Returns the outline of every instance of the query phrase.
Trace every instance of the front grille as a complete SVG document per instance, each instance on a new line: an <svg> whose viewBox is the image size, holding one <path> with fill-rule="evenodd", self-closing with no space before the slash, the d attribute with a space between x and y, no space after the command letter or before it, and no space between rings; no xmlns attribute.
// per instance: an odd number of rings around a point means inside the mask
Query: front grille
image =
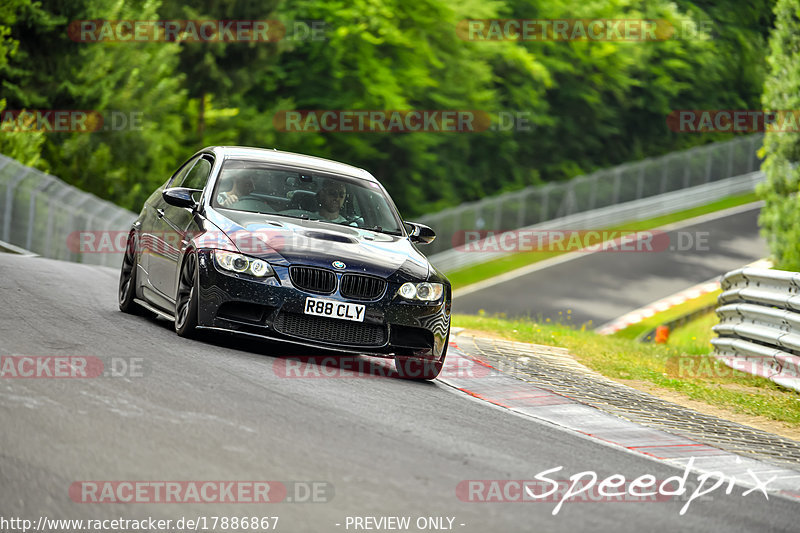
<svg viewBox="0 0 800 533"><path fill-rule="evenodd" d="M365 346L380 346L386 343L386 331L384 326L301 314L287 313L280 313L276 319L274 325L277 331L284 334L298 337L332 343Z"/></svg>
<svg viewBox="0 0 800 533"><path fill-rule="evenodd" d="M292 266L289 270L291 280L294 286L305 291L324 294L329 294L334 292L336 285L336 278L332 271L323 269L310 267Z"/></svg>
<svg viewBox="0 0 800 533"><path fill-rule="evenodd" d="M348 298L366 300L376 299L384 294L387 284L386 280L370 276L355 274L344 274L342 277L340 291L341 295Z"/></svg>

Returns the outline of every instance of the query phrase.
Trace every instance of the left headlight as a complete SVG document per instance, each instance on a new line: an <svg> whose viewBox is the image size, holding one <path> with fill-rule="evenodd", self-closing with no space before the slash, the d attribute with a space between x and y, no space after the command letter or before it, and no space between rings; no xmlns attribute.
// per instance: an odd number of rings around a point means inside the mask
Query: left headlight
<svg viewBox="0 0 800 533"><path fill-rule="evenodd" d="M406 282L398 289L398 295L403 298L408 300L429 301L437 301L442 297L444 288L443 283L432 283L426 282L418 283Z"/></svg>
<svg viewBox="0 0 800 533"><path fill-rule="evenodd" d="M213 254L215 262L221 269L262 278L275 274L271 266L263 260L250 257L238 253L215 250Z"/></svg>

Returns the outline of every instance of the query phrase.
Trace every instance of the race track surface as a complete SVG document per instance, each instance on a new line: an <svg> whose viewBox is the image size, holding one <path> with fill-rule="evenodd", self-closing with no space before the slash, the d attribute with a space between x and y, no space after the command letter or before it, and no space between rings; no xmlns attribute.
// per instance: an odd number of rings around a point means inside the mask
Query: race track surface
<svg viewBox="0 0 800 533"><path fill-rule="evenodd" d="M0 253L0 355L142 357L142 376L86 379L0 379L0 516L67 518L177 518L181 516L280 516L278 531L346 531L346 516L454 516L453 530L468 532L565 531L796 531L800 507L786 498L717 493L707 501L694 501L685 516L678 513L684 502L612 503L567 502L554 517L555 503L471 503L458 500L455 487L463 480L532 479L535 474L561 465L561 479L590 469L603 478L619 472L629 480L647 473L661 479L682 473L666 465L476 400L440 382L420 383L398 379L284 377L276 368L281 355L312 354L308 350L221 337L198 342L177 338L168 322L122 314L116 307L117 271L105 268ZM70 485L79 480L243 480L322 481L332 485L333 498L327 503L221 504L98 504L73 502L69 494ZM701 280L722 268L686 257L677 283L693 272ZM605 293L613 277L598 268L596 281L607 281ZM720 223L717 236L731 228L729 221ZM665 275L677 268L673 265L660 271Z"/></svg>
<svg viewBox="0 0 800 533"><path fill-rule="evenodd" d="M508 316L529 316L533 318L568 322L578 325L590 322L596 327L633 310L766 256L768 252L757 226L758 207L732 215L706 221L669 232L669 246L662 251L646 252L603 252L580 254L574 259L460 296L456 292L453 307L455 313L475 314L482 310L489 314L504 313Z"/></svg>

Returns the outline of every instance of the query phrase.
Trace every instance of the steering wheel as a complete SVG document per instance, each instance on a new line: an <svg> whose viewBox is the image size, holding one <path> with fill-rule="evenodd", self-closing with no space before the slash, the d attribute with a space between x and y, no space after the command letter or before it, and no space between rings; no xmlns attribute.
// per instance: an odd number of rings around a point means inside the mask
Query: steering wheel
<svg viewBox="0 0 800 533"><path fill-rule="evenodd" d="M263 207L267 209L269 213L277 213L265 199L252 195L247 195L239 199L230 206L231 208L240 209L246 208L246 210L258 211L259 212L264 212Z"/></svg>

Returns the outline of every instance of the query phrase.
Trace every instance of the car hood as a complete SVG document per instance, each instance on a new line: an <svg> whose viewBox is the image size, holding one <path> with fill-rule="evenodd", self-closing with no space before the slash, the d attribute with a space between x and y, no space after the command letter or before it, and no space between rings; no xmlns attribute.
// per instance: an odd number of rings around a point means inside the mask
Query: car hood
<svg viewBox="0 0 800 533"><path fill-rule="evenodd" d="M207 211L207 218L222 230L242 253L263 259L275 265L299 264L331 268L334 261L345 262L345 272L361 272L389 279L395 274L403 279L427 279L430 267L426 258L404 237L329 223L291 218L282 216L220 209Z"/></svg>

